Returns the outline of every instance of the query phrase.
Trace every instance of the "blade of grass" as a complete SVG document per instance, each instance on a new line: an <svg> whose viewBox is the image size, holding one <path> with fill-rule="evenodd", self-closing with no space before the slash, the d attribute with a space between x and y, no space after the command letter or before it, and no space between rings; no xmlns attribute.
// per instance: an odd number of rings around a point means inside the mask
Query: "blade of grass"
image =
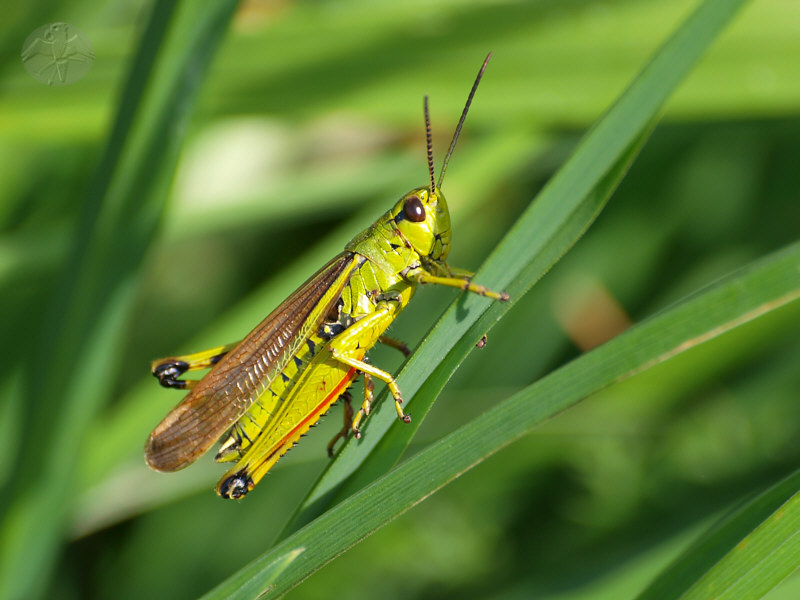
<svg viewBox="0 0 800 600"><path fill-rule="evenodd" d="M570 244L559 237L573 219L592 215L585 208L591 194L654 120L667 99L701 56L746 1L742 0L706 0L664 44L626 91L585 137L573 156L551 180L488 259L474 279L489 288L508 291L512 301L502 304L471 296L462 296L450 306L397 376L398 383L409 403L432 374L445 381L475 344L530 287L543 276ZM341 485L364 461L395 420L388 402L379 402L377 409L365 424L365 435L358 442L350 440L322 475L287 526L286 533L309 521L322 512ZM405 447L405 441L399 440L381 462L383 470L397 459ZM410 412L418 422L424 416L424 410ZM583 229L575 227L576 239Z"/></svg>
<svg viewBox="0 0 800 600"><path fill-rule="evenodd" d="M273 584L273 588L264 597L278 597L350 547L492 454L530 431L539 424L601 389L628 378L761 316L800 299L800 243L796 243L734 273L664 312L633 327L604 345L583 355L516 394L400 465L364 489L345 500L244 568L207 595L205 599L261 597L264 588L261 571L279 556L301 547L307 549Z"/></svg>
<svg viewBox="0 0 800 600"><path fill-rule="evenodd" d="M667 600L671 598L706 598L746 600L760 598L800 566L800 470L791 475L734 511L715 525L680 556L638 596L637 600Z"/></svg>
<svg viewBox="0 0 800 600"><path fill-rule="evenodd" d="M110 390L115 372L115 350L123 337L134 295L138 269L159 221L180 148L186 116L212 57L236 5L236 0L219 0L205 4L166 2L154 3L121 99L114 127L78 220L71 251L56 290L50 312L44 319L39 347L29 359L24 379L26 386L17 400L24 409L25 450L3 496L9 507L3 525L0 564L0 597L34 598L42 594L65 531L65 522L74 488L75 465L89 421Z"/></svg>

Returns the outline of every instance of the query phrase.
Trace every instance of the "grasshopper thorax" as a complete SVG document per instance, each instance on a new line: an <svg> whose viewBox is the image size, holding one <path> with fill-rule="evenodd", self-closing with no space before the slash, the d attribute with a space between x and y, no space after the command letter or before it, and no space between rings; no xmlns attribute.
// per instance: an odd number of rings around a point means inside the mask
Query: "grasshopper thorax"
<svg viewBox="0 0 800 600"><path fill-rule="evenodd" d="M450 215L444 195L439 188L420 187L409 192L394 206L389 215L397 231L408 245L419 255L435 261L444 261L449 253L451 236L450 229Z"/></svg>

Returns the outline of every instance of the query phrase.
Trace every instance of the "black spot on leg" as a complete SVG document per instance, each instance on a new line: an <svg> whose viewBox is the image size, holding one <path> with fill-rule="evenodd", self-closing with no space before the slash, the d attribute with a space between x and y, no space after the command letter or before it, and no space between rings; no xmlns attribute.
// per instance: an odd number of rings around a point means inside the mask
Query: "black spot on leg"
<svg viewBox="0 0 800 600"><path fill-rule="evenodd" d="M319 337L326 341L329 341L344 331L345 327L341 324L337 322L338 323L324 323L320 328L318 332Z"/></svg>
<svg viewBox="0 0 800 600"><path fill-rule="evenodd" d="M242 470L224 480L220 485L219 490L219 495L224 498L231 499L239 499L244 497L254 486L252 479Z"/></svg>
<svg viewBox="0 0 800 600"><path fill-rule="evenodd" d="M152 370L153 375L157 378L162 386L177 389L186 389L186 382L178 379L182 375L189 370L189 364L184 361L172 360L156 365Z"/></svg>

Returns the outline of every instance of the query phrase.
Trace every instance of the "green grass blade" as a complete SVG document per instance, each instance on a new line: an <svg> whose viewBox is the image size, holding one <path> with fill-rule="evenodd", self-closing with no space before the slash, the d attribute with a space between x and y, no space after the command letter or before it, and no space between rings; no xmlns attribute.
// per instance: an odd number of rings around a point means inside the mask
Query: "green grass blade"
<svg viewBox="0 0 800 600"><path fill-rule="evenodd" d="M74 489L75 467L90 420L112 387L117 361L115 352L124 337L135 294L139 267L160 219L182 141L186 116L237 1L221 0L206 4L155 2L122 95L114 127L78 220L69 257L55 291L50 313L43 321L39 349L29 358L24 379L27 385L18 398L24 408L25 449L2 497L10 505L3 523L0 565L0 597L34 598L42 594L63 535Z"/></svg>
<svg viewBox="0 0 800 600"><path fill-rule="evenodd" d="M339 504L243 569L210 593L206 598L255 598L265 590L261 572L278 557L301 547L307 550L274 582L272 590L265 597L277 597L347 549L495 452L529 432L539 424L601 389L637 374L763 315L800 299L800 242L734 273L668 310L635 326L599 348L585 354L518 393L400 465L372 484Z"/></svg>
<svg viewBox="0 0 800 600"><path fill-rule="evenodd" d="M667 600L671 598L695 599L706 598L746 600L761 598L800 566L800 471L794 473L733 512L712 528L686 551L639 596L637 600Z"/></svg>
<svg viewBox="0 0 800 600"><path fill-rule="evenodd" d="M558 239L560 233L583 210L592 193L657 116L666 100L745 2L741 0L710 1L703 2L661 48L623 95L587 135L573 156L552 179L489 258L476 277L476 281L493 289L508 291L513 301L504 304L494 303L481 298L462 296L452 304L398 375L398 383L410 404L422 385L434 372L445 356L447 363L438 368L439 376L448 377L477 341L550 267L566 249ZM332 496L343 483L363 462L395 420L388 402L379 402L378 408L365 425L365 434L359 442L349 441L313 488L288 527L288 532L313 519L328 505ZM404 446L398 443L383 462L384 466L396 460ZM419 421L422 416L413 408L409 411Z"/></svg>

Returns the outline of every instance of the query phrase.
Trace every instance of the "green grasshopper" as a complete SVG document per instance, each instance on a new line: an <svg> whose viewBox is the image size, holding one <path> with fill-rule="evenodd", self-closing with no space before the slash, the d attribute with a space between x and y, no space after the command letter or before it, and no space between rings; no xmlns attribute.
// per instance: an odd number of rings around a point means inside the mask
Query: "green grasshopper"
<svg viewBox="0 0 800 600"><path fill-rule="evenodd" d="M422 283L454 287L502 301L508 300L508 294L494 292L470 282L471 273L450 268L445 262L451 245L450 216L441 188L443 176L490 55L485 60L472 87L436 184L427 96L424 105L430 185L409 191L383 216L349 242L342 253L330 261L285 300L242 341L193 354L158 359L152 363L152 372L163 386L191 391L158 425L145 443L145 458L150 467L158 471L178 471L196 460L227 432L215 459L219 462L237 462L218 482L216 492L224 498L239 499L246 495L278 460L341 398L345 399L345 427L327 446L331 456L335 441L351 432L360 439L360 423L371 411L375 377L388 385L399 418L408 424L410 417L403 412L401 392L391 374L366 362L365 353L379 342L409 353L403 343L383 335ZM364 378L364 401L354 417L347 389L361 373ZM201 380L179 379L185 372L211 368Z"/></svg>

